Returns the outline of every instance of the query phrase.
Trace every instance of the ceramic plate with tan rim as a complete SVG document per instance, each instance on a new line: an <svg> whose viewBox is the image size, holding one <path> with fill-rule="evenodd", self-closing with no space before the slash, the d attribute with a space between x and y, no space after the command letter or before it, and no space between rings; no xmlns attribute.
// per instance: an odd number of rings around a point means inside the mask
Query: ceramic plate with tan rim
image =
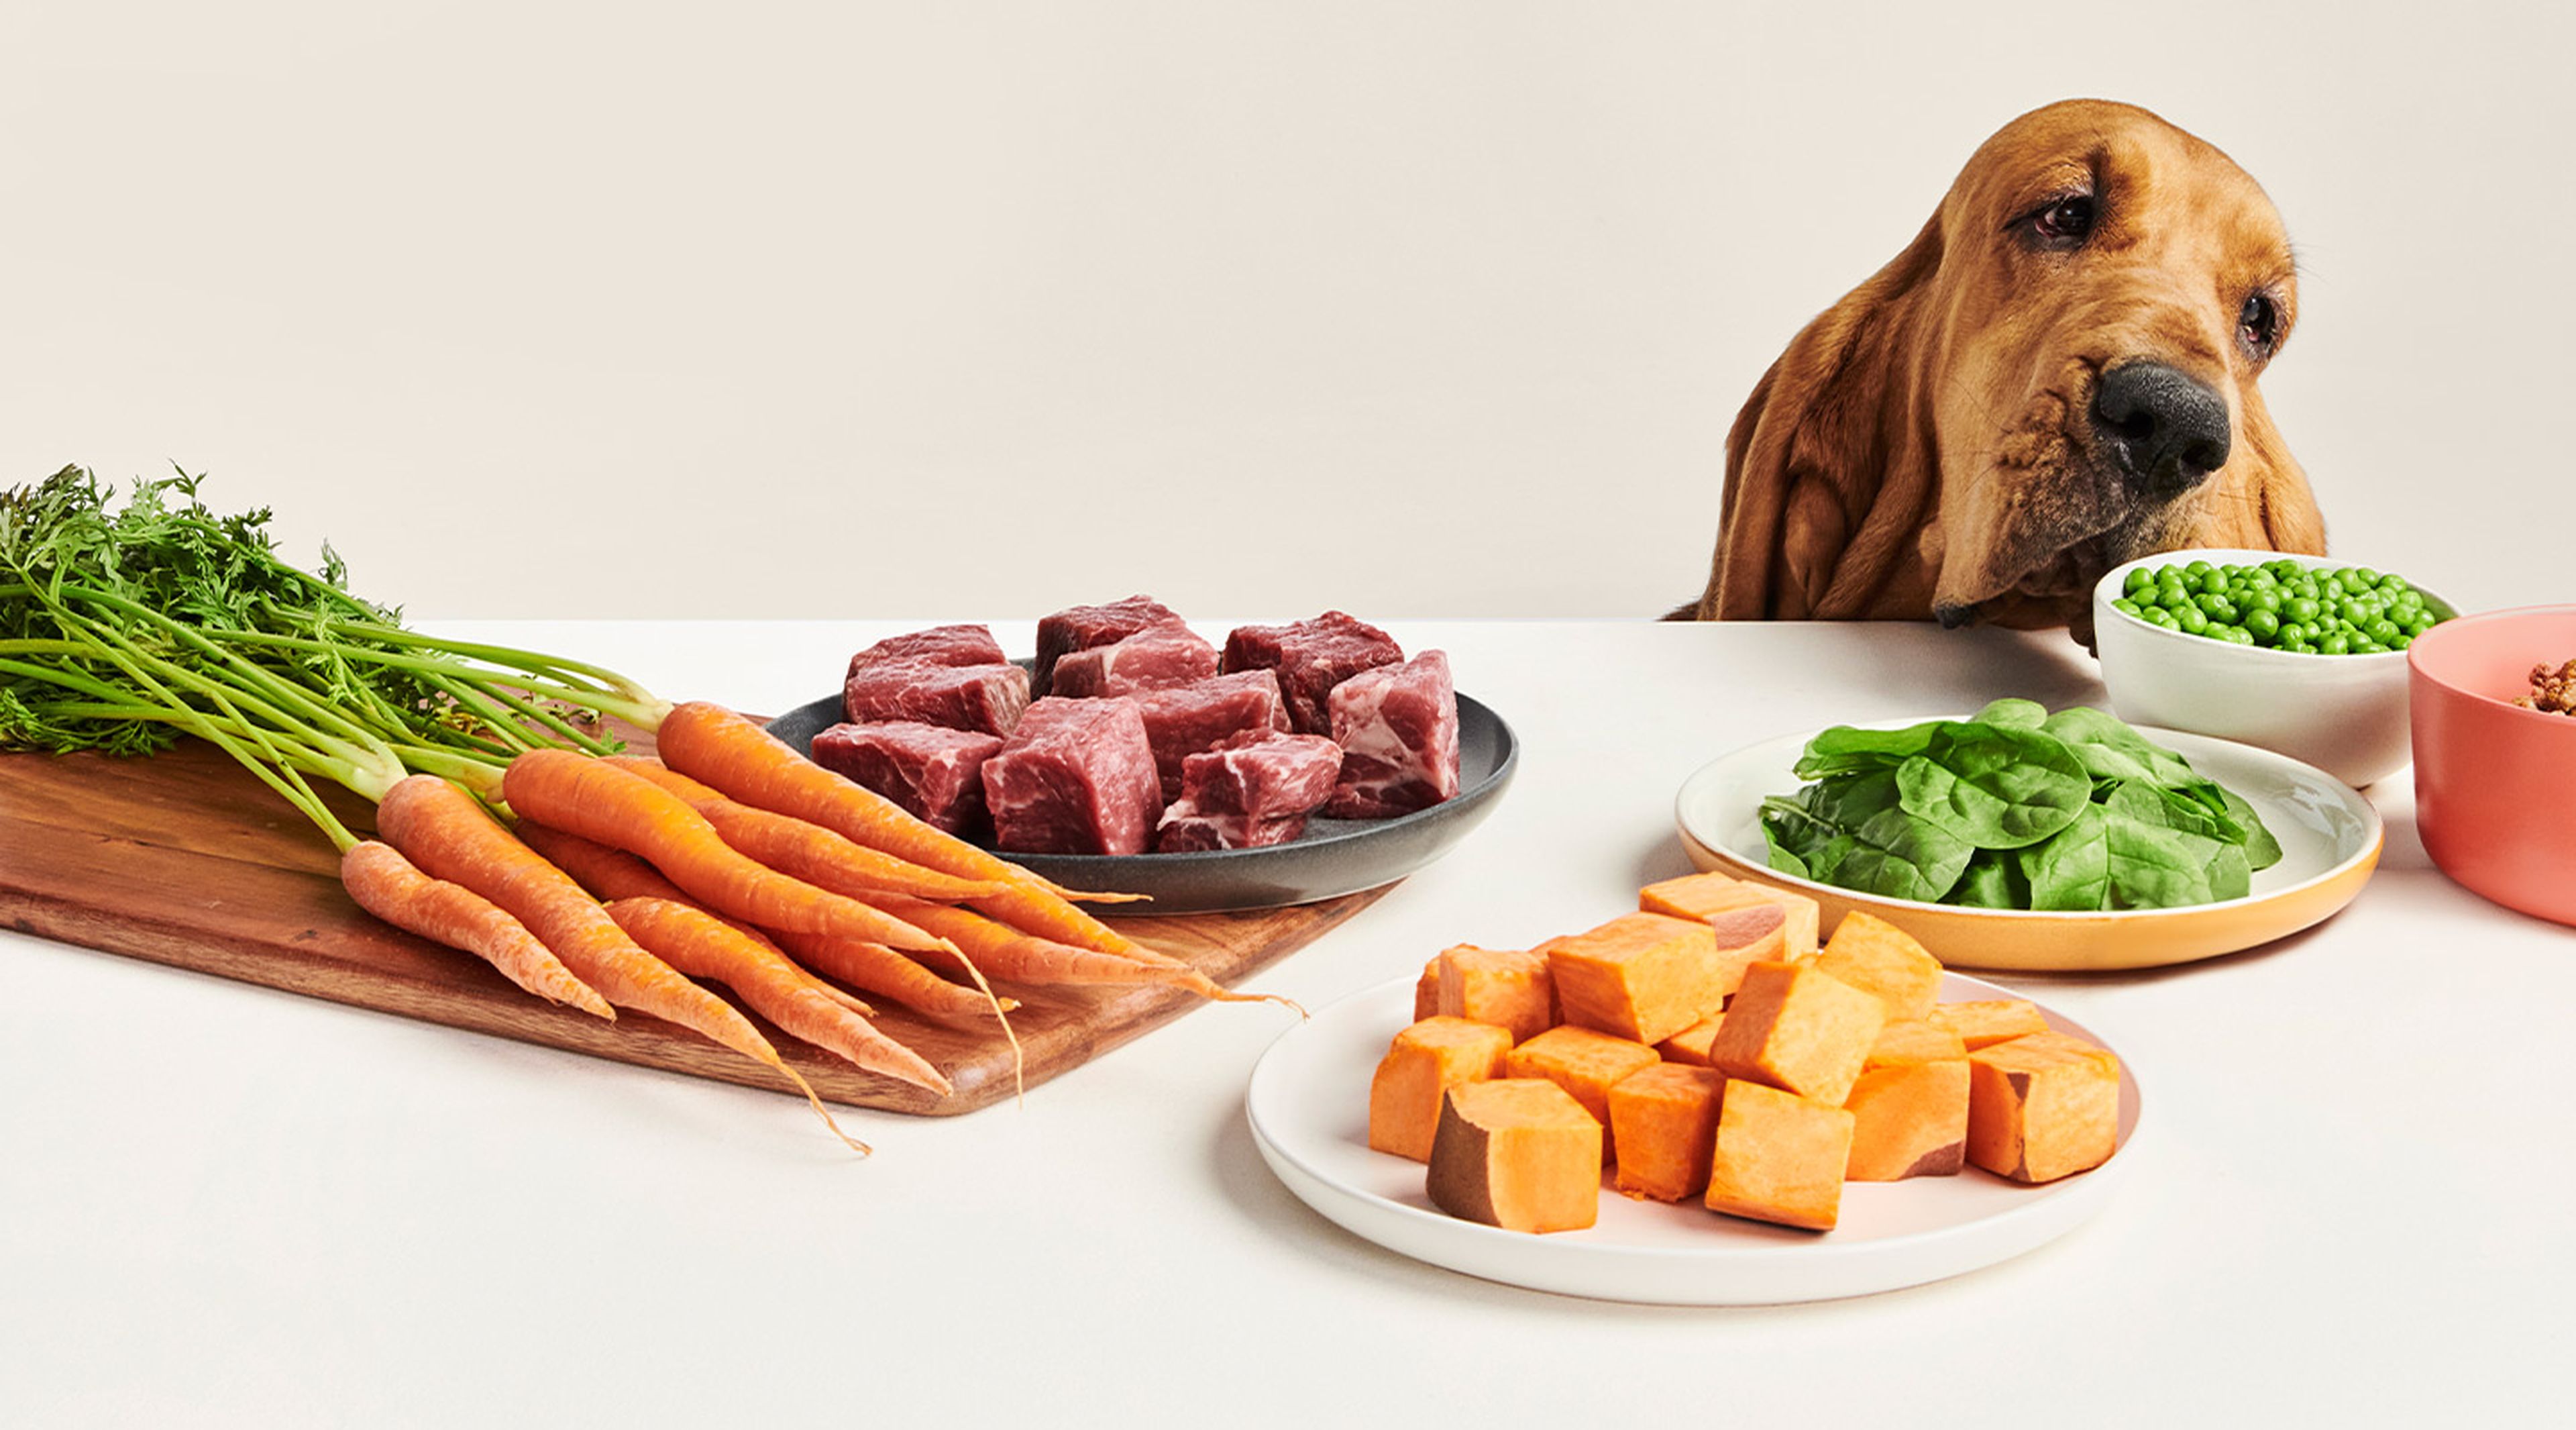
<svg viewBox="0 0 2576 1430"><path fill-rule="evenodd" d="M1815 730L1784 736L1736 750L1695 772L1678 791L1675 814L1681 841L1695 865L1807 894L1820 902L1827 931L1850 909L1864 909L1911 933L1947 965L1994 970L2072 972L2136 969L2187 962L2245 950L2316 924L2348 905L2375 870L2383 842L2383 824L2374 806L2341 782L2310 765L2245 744L2152 727L2136 727L2143 736L2185 757L2197 772L2238 793L2251 804L2283 848L2281 861L2254 875L2248 897L2178 908L2075 912L1978 909L1877 897L1772 870L1758 812L1765 796L1794 794L1803 784L1792 771ZM1940 715L1857 723L1873 728L1901 728Z"/></svg>
<svg viewBox="0 0 2576 1430"><path fill-rule="evenodd" d="M1945 1279L2018 1257L2072 1230L2104 1207L2134 1167L2142 1101L2138 1080L2123 1058L2116 1154L2095 1169L2033 1187L1970 1168L1956 1175L1844 1185L1836 1229L1819 1234L1720 1215L1697 1204L1630 1200L1604 1183L1594 1227L1535 1236L1454 1218L1429 1201L1424 1164L1369 1148L1367 1138L1371 1077L1391 1038L1411 1020L1414 978L1411 974L1329 1005L1281 1035L1255 1065L1245 1097L1248 1122L1263 1159L1294 1195L1343 1229L1404 1256L1497 1283L1613 1301L1700 1306L1763 1305L1867 1295ZM1939 994L1943 1002L2014 997L2012 989L1947 973ZM2051 1027L2120 1052L2120 1045L2042 1005L2039 1010Z"/></svg>

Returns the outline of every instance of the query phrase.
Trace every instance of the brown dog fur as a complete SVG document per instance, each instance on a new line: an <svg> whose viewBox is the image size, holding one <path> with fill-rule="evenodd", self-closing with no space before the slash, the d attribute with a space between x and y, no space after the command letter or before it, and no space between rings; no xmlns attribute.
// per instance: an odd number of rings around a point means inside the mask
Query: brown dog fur
<svg viewBox="0 0 2576 1430"><path fill-rule="evenodd" d="M2283 224L2261 189L2219 150L2137 107L2096 101L2067 101L2015 119L1973 154L1931 221L1897 258L1801 331L1753 391L1730 432L1718 547L1704 595L1676 617L1706 619L1923 619L2029 627L2069 623L2089 637L2089 587L2104 569L2141 555L2195 545L2323 553L2325 531L2305 478L2270 419L2256 382L2296 322L2296 276ZM2225 397L2234 429L2227 461L2196 488L2163 502L2131 493L2091 430L2093 385L2105 368L2140 357L2173 365ZM2090 195L2097 209L2090 236L2071 250L2045 247L2030 218L2069 194ZM2248 342L2238 320L2251 294L2268 297L2279 319L2269 344Z"/></svg>

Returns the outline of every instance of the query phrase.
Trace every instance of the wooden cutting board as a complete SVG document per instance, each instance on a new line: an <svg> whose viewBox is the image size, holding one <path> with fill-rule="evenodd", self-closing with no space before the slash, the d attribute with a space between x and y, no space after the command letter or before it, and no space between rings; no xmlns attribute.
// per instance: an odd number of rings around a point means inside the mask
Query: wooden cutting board
<svg viewBox="0 0 2576 1430"><path fill-rule="evenodd" d="M792 1093L789 1083L755 1062L645 1014L622 1011L614 1024L545 1003L519 990L480 961L380 923L356 907L339 886L333 848L305 819L214 748L192 741L150 759L0 754L0 924L25 933L386 1012L621 1061ZM826 1098L849 1105L940 1115L972 1111L1014 1095L1010 1048L1000 1036L941 1027L874 997L878 1026L937 1065L956 1088L946 1099L849 1065L762 1025L788 1061ZM1037 1086L1202 1003L1201 998L1161 987L1082 990L1011 988L1027 1086ZM1185 960L1229 987L1350 918L1384 890L1281 910L1111 919L1136 942ZM353 830L372 829L372 807L334 788L333 808ZM1287 1013L1227 1004L1226 1016L1286 1018Z"/></svg>

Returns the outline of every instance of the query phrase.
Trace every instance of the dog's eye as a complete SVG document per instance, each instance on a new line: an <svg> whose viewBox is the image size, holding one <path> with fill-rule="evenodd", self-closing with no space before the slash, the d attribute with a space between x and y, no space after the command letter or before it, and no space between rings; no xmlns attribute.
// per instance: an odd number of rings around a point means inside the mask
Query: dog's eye
<svg viewBox="0 0 2576 1430"><path fill-rule="evenodd" d="M2239 337L2257 355L2267 353L2276 344L2280 335L2280 320L2278 308L2270 298L2260 293L2248 296L2239 314Z"/></svg>
<svg viewBox="0 0 2576 1430"><path fill-rule="evenodd" d="M2030 220L2034 230L2041 238L2058 243L2080 242L2089 235L2095 221L2095 204L2091 195L2071 195L2056 200L2033 215Z"/></svg>

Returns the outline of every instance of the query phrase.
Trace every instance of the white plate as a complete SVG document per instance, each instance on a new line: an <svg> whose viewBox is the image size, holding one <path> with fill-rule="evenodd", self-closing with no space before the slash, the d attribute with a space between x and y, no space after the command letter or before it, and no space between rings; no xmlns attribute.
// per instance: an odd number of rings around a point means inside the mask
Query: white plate
<svg viewBox="0 0 2576 1430"><path fill-rule="evenodd" d="M1754 1305L1837 1298L1903 1288L1979 1269L2041 1246L2097 1212L2129 1171L2140 1106L2139 1087L2123 1059L2118 1153L2100 1169L2028 1188L1971 1168L1956 1176L1846 1185L1837 1229L1818 1235L1711 1213L1698 1205L1633 1201L1604 1185L1598 1222L1589 1229L1536 1236L1452 1218L1428 1201L1425 1165L1367 1147L1367 1111L1370 1080L1393 1035L1411 1021L1414 978L1406 977L1343 999L1282 1035L1255 1065L1246 1097L1254 1141L1274 1173L1300 1200L1359 1237L1418 1260L1509 1285L1607 1300L1685 1305ZM1944 1001L2019 996L1982 980L1949 974L1940 993ZM2083 1026L2043 1009L2052 1028L2103 1043Z"/></svg>
<svg viewBox="0 0 2576 1430"><path fill-rule="evenodd" d="M1695 864L1807 894L1821 902L1826 930L1853 908L1866 910L1908 931L1947 965L2025 971L2096 971L2165 965L2236 952L2286 935L2330 917L2357 895L2375 868L2385 834L2378 811L2350 787L2317 768L2271 751L2212 737L2140 725L2138 733L2184 757L2197 772L2233 790L2251 804L2283 848L2282 860L2253 876L2245 898L2178 908L2080 912L1973 909L1874 896L1773 871L1758 814L1764 796L1792 794L1802 786L1793 769L1814 731L1782 736L1734 751L1693 773L1676 794L1675 818L1686 851ZM1939 716L1859 723L1868 728L1900 728Z"/></svg>

